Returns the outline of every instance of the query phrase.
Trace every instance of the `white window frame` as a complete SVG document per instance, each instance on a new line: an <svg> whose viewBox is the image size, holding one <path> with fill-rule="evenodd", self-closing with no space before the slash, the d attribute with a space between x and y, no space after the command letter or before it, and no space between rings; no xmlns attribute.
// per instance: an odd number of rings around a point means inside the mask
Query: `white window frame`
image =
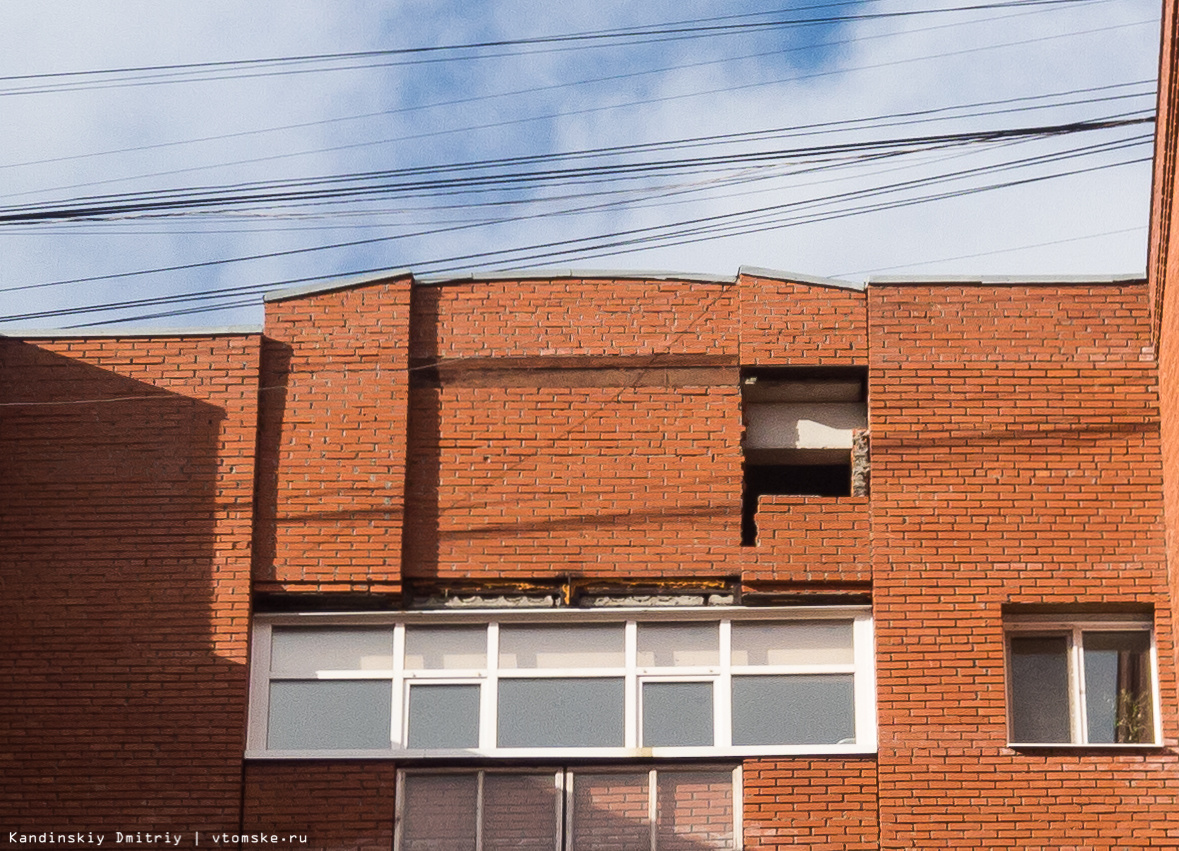
<svg viewBox="0 0 1179 851"><path fill-rule="evenodd" d="M553 758L659 758L730 757L817 754L875 754L877 741L874 632L870 606L785 608L697 607L530 611L510 610L469 610L446 612L257 614L252 635L249 721L246 759L370 759ZM315 677L293 676L289 679L385 680L393 688L390 749L318 749L278 750L266 748L272 628L277 626L393 627L394 668L385 670L319 671ZM498 680L512 677L527 679L554 678L622 678L624 687L624 742L622 747L563 747L503 748L496 746ZM743 674L774 675L807 674L850 674L853 678L855 742L817 745L732 745L732 677ZM503 670L498 669L498 625L592 624L609 623L625 625L625 665L615 668L547 668ZM847 621L853 626L853 663L845 664L732 666L731 661L731 624L758 621ZM655 680L663 682L711 681L714 685L714 745L677 747L645 747L641 746L640 684ZM481 685L479 747L472 749L412 749L403 746L408 720L408 689L413 682ZM487 666L478 670L413 671L404 669L405 627L413 625L443 626L486 625L488 629ZM637 623L672 623L702 622L719 624L719 665L676 668L637 666Z"/></svg>
<svg viewBox="0 0 1179 851"><path fill-rule="evenodd" d="M395 851L401 851L403 842L405 775L477 775L476 836L475 851L483 851L483 799L484 777L488 774L551 774L560 804L555 813L556 825L554 851L577 851L572 847L566 847L565 841L572 837L574 812L571 803L577 776L595 773L637 772L643 769L630 765L607 764L527 768L516 767L459 769L453 768L425 768L399 769L396 774L394 845ZM648 818L650 822L650 839L652 851L657 851L657 777L660 772L682 773L730 771L732 778L731 800L733 824L733 851L740 851L744 848L743 837L743 770L740 764L724 769L714 764L694 765L690 764L678 764L665 768L654 766L648 767Z"/></svg>
<svg viewBox="0 0 1179 851"><path fill-rule="evenodd" d="M1004 619L1004 648L1007 707L1007 745L1012 748L1155 749L1162 746L1161 701L1158 674L1158 658L1156 636L1152 617L1147 615L1061 617L1053 615L1024 615ZM1084 644L1082 634L1095 632L1144 632L1149 637L1148 670L1151 693L1153 726L1151 742L1135 743L1088 743L1088 722L1083 654ZM1068 703L1071 742L1021 742L1014 738L1014 683L1011 668L1013 655L1011 639L1017 637L1065 638L1069 686Z"/></svg>

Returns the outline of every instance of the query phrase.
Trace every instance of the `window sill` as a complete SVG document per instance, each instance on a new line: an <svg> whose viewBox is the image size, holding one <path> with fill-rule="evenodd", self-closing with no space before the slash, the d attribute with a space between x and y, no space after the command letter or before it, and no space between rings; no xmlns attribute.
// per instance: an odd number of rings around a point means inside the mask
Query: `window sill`
<svg viewBox="0 0 1179 851"><path fill-rule="evenodd" d="M1140 752L1161 751L1166 750L1167 745L1156 743L1008 743L1005 747L1017 751L1043 751L1096 752L1116 751L1123 752Z"/></svg>
<svg viewBox="0 0 1179 851"><path fill-rule="evenodd" d="M423 761L476 759L481 761L496 760L608 759L613 760L672 759L735 759L790 756L820 757L825 756L874 756L877 748L853 744L819 746L749 746L718 748L548 748L481 750L355 750L333 749L272 751L268 750L246 750L243 757L248 760L404 760Z"/></svg>

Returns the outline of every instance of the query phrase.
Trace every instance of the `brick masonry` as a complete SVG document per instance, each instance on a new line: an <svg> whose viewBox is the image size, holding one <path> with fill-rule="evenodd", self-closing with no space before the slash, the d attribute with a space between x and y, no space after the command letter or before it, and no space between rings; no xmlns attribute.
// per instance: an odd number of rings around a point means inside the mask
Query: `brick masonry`
<svg viewBox="0 0 1179 851"><path fill-rule="evenodd" d="M747 760L744 766L745 847L876 848L1144 848L1179 844L1175 651L1164 533L1157 365L1151 347L1151 293L1145 284L873 285L866 291L745 274L734 281L563 279L415 284L406 276L270 301L265 335L2 342L4 399L1 415L5 493L6 671L17 686L0 697L2 823L36 827L48 819L307 833L323 848L390 848L397 767L387 762L242 764L250 587L264 600L349 591L400 604L402 588L581 582L619 587L722 583L758 599L872 600L877 618L880 750L876 758ZM1153 611L1160 654L1165 746L1141 751L1020 752L1007 748L1003 616L1035 607ZM868 370L872 484L868 497L763 497L758 546L741 546L741 368L836 366ZM686 784L665 794L688 818L713 819L709 795Z"/></svg>

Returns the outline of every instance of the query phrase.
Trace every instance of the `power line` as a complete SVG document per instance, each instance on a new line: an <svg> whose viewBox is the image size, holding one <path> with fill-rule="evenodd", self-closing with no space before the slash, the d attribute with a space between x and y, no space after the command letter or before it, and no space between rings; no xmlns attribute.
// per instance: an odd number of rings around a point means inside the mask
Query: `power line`
<svg viewBox="0 0 1179 851"><path fill-rule="evenodd" d="M622 231L465 255L410 265L424 273L443 273L463 268L470 261L483 262L498 257L514 263L530 260L609 253L639 244L671 245L743 234L897 208L1063 177L1144 161L1134 160L1036 176L979 187L971 187L916 197L799 215L809 206L813 208L883 196L939 183L1083 156L1148 142L1150 137L1097 144L1080 150L1035 156L996 166L985 166L812 199ZM277 287L321 279L321 275L297 279L206 290L182 294L34 312L11 317L6 321L18 321L223 298L263 292ZM756 219L774 215L780 217L760 224ZM369 269L348 273L358 275L381 271Z"/></svg>
<svg viewBox="0 0 1179 851"><path fill-rule="evenodd" d="M296 73L306 73L313 70L341 70L337 68L291 69L256 73L221 75L225 71L247 68L270 68L311 63L324 63L455 52L476 52L494 48L525 48L541 45L563 44L563 49L578 49L587 45L617 43L630 45L661 41L739 34L751 31L836 24L940 14L1025 7L1044 7L1088 4L1107 0L1008 0L1004 2L980 3L940 8L840 15L811 18L795 18L727 24L685 22L520 38L375 50L187 63L178 63L0 76L0 83L39 80L61 80L78 81L54 85L0 89L0 95L32 94L131 85L156 84ZM139 80L89 84L82 78L132 77L136 75L156 75ZM840 7L847 3L837 3L812 8ZM221 76L190 76L213 73Z"/></svg>
<svg viewBox="0 0 1179 851"><path fill-rule="evenodd" d="M1155 23L1152 19L1083 30L1056 33L1052 35L919 56L860 66L851 66L708 90L697 90L686 94L670 95L504 120L441 130L425 131L381 139L346 143L302 151L268 155L224 162L101 180L8 194L12 197L55 191L74 190L92 186L180 174L232 166L250 165L304 156L433 138L464 132L495 129L538 121L559 119L611 110L668 102L714 94L726 94L742 90L786 83L803 82L825 77L841 75L852 71L875 70L939 58L958 57L965 54L1019 46L1081 35L1088 35ZM861 38L821 43L812 46L829 46L857 41ZM1061 0L1061 2L1105 2L1109 0ZM929 27L909 32L928 31L944 27Z"/></svg>

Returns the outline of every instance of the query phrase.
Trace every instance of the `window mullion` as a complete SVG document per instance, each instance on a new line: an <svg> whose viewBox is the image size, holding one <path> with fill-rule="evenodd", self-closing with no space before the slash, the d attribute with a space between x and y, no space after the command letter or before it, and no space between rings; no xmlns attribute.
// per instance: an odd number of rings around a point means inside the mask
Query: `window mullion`
<svg viewBox="0 0 1179 851"><path fill-rule="evenodd" d="M1069 640L1070 680L1072 684L1071 704L1073 717L1072 731L1074 743L1088 743L1088 726L1085 677L1084 679L1083 646L1080 628L1073 628L1070 633Z"/></svg>
<svg viewBox="0 0 1179 851"><path fill-rule="evenodd" d="M657 851L657 818L658 814L657 809L657 782L656 769L652 767L648 773L648 811L650 842L650 851Z"/></svg>
<svg viewBox="0 0 1179 851"><path fill-rule="evenodd" d="M271 683L271 627L267 623L256 627L253 633L251 651L251 668L253 680L251 687L249 705L250 724L248 738L250 748L259 749L267 748L268 728L268 717Z"/></svg>
<svg viewBox="0 0 1179 851"><path fill-rule="evenodd" d="M627 620L624 631L624 662L625 666L624 683L624 746L631 749L638 748L639 728L639 703L637 673L637 622Z"/></svg>
<svg viewBox="0 0 1179 851"><path fill-rule="evenodd" d="M731 665L731 619L725 618L719 622L719 671L714 692L714 740L717 748L727 748L731 746L732 736L732 688Z"/></svg>
<svg viewBox="0 0 1179 851"><path fill-rule="evenodd" d="M499 622L491 621L487 628L487 643L486 674L480 694L480 728L479 741L481 750L489 750L497 748L498 712Z"/></svg>
<svg viewBox="0 0 1179 851"><path fill-rule="evenodd" d="M477 772L476 793L476 811L475 815L476 827L475 845L476 851L483 851L484 813L484 803L485 771L480 770Z"/></svg>
<svg viewBox="0 0 1179 851"><path fill-rule="evenodd" d="M394 750L404 749L407 745L407 719L408 693L405 674L405 624L399 623L393 626L393 676L391 684L393 698L391 716L391 742Z"/></svg>

